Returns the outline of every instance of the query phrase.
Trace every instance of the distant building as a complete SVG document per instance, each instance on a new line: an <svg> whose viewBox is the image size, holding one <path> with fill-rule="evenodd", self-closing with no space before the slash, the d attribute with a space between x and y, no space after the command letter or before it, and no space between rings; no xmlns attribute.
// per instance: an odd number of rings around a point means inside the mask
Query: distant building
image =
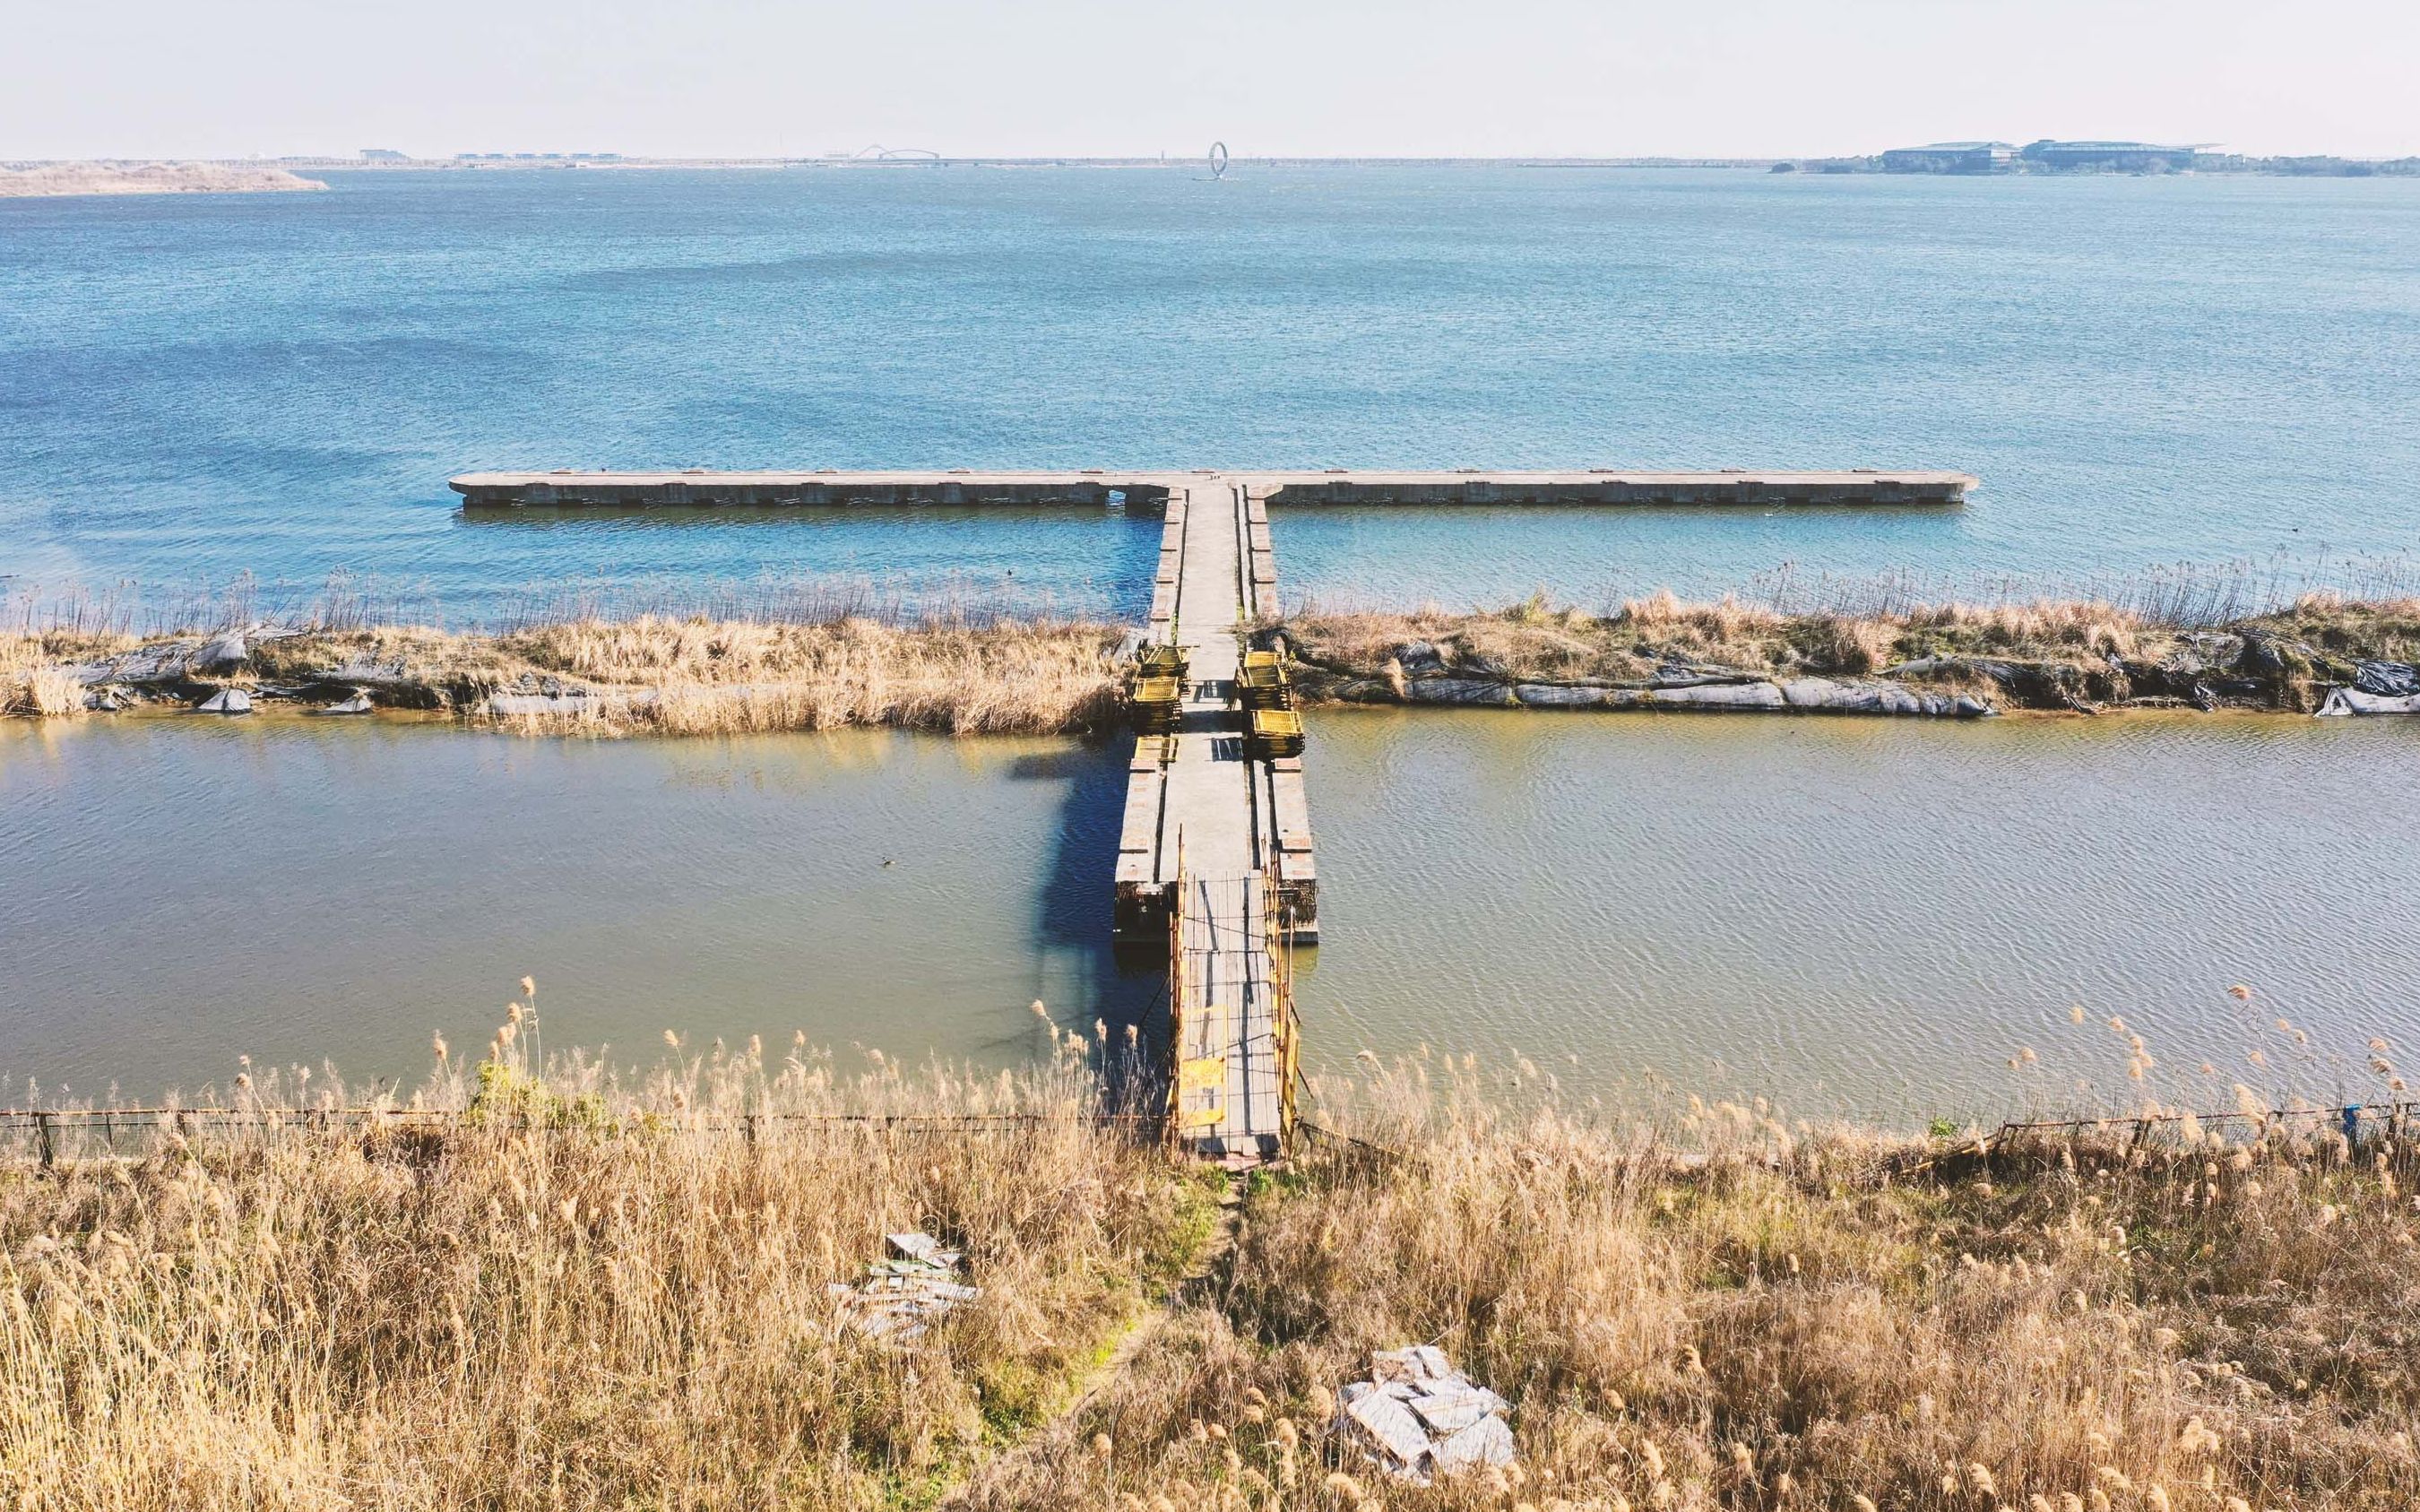
<svg viewBox="0 0 2420 1512"><path fill-rule="evenodd" d="M1966 141L1940 143L1920 147L1890 149L1882 154L1882 168L1887 173L1981 174L2007 171L2013 165L2017 148L2006 142Z"/></svg>
<svg viewBox="0 0 2420 1512"><path fill-rule="evenodd" d="M365 162L398 162L411 161L407 154L394 149L380 148L360 149L360 156Z"/></svg>
<svg viewBox="0 0 2420 1512"><path fill-rule="evenodd" d="M2044 139L2023 147L2020 157L2027 163L2053 170L2097 170L2125 172L2166 172L2189 170L2212 144L2171 146L2125 141L2058 141Z"/></svg>

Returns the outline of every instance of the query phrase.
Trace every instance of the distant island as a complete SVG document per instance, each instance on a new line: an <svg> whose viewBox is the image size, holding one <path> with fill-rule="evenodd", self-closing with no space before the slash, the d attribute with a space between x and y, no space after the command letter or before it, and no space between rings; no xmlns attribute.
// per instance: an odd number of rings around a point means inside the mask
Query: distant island
<svg viewBox="0 0 2420 1512"><path fill-rule="evenodd" d="M1949 141L1885 150L1876 156L1777 161L1771 166L1774 172L1861 173L1882 172L1970 176L2015 174L2093 174L2156 175L2181 173L2250 174L2298 177L2420 177L2420 156L2388 160L2351 159L2327 155L2263 157L2220 151L2214 144L2165 145L2133 141L2041 139L2023 147L2001 141Z"/></svg>
<svg viewBox="0 0 2420 1512"><path fill-rule="evenodd" d="M182 161L0 162L0 196L271 192L326 189L328 184L302 173L364 170L877 170L1107 168L1197 171L1196 158L956 156L908 150L783 157L654 158L609 152L465 152L427 159L391 148L367 148L355 157L299 156L242 162ZM1995 141L1952 141L1857 155L1817 157L1325 157L1273 155L1233 159L1237 169L1348 167L1416 169L1491 165L1528 169L1732 169L1783 174L2077 175L2234 175L2420 177L2420 156L2373 160L2323 155L2263 157L2223 151L2211 145L2174 146L2125 141L2043 141L2022 147Z"/></svg>
<svg viewBox="0 0 2420 1512"><path fill-rule="evenodd" d="M117 194L263 193L326 190L327 184L275 166L188 162L87 162L0 165L0 197L39 197Z"/></svg>

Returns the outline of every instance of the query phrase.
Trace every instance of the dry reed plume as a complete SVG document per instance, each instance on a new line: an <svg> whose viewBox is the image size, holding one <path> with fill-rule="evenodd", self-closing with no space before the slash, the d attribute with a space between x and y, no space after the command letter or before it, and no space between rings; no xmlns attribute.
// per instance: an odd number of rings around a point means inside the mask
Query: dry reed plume
<svg viewBox="0 0 2420 1512"><path fill-rule="evenodd" d="M1495 1106L1480 1075L1420 1057L1312 1091L1377 1145L1314 1138L1290 1165L1251 1180L1222 1266L1116 1350L1111 1342L1209 1236L1214 1186L1205 1171L1091 1121L1090 1041L1053 1029L1052 1070L989 1079L888 1069L847 1079L818 1055L690 1054L630 1085L571 1055L539 1083L521 1057L537 1026L517 1005L475 1072L447 1067L415 1103L466 1110L451 1124L165 1137L142 1160L7 1169L0 1189L0 1490L39 1507L558 1506L1119 1508L1878 1508L2114 1512L2409 1506L2420 1490L2414 1156L2401 1131L2348 1145L2330 1121L2239 1125L2231 1140L2181 1118L2147 1143L2114 1129L1927 1140L1785 1126L1761 1105L1699 1104L1666 1123ZM1364 1373L1369 1350L1428 1340L1513 1402L1520 1465L1418 1490L1374 1475L1327 1431L1335 1387ZM910 1225L965 1245L982 1297L907 1354L874 1349L841 1327L828 1289ZM1042 1113L1036 1121L884 1129L812 1118L846 1109L891 1114ZM301 1086L245 1078L240 1102L293 1101ZM1113 1373L1065 1414L1055 1407L1100 1359Z"/></svg>
<svg viewBox="0 0 2420 1512"><path fill-rule="evenodd" d="M989 1080L936 1072L845 1077L806 1051L771 1063L755 1052L687 1057L628 1088L573 1057L535 1082L514 1053L535 1026L515 1011L475 1080L445 1075L418 1102L470 1109L454 1124L166 1135L141 1160L0 1172L0 1499L24 1508L635 1507L884 1507L919 1501L985 1443L1035 1420L1208 1229L1213 1196L1199 1174L1098 1123L1089 1078L1067 1068ZM962 1245L984 1293L923 1349L892 1353L848 1330L828 1285L859 1277L890 1232L920 1227ZM1040 1114L1036 1120L887 1130L817 1116L863 1108ZM246 1075L238 1097L248 1102L301 1090Z"/></svg>
<svg viewBox="0 0 2420 1512"><path fill-rule="evenodd" d="M609 693L643 691L645 700L595 704L576 721L678 733L887 726L970 733L1041 733L1097 729L1113 719L1118 687L1109 656L1122 632L1099 625L1047 624L904 628L854 619L821 625L641 620L536 626L501 638L497 652L538 669L566 671ZM539 716L538 729L561 717Z"/></svg>
<svg viewBox="0 0 2420 1512"><path fill-rule="evenodd" d="M31 714L80 708L85 678L80 671L143 662L164 670L127 678L186 699L223 681L256 690L295 689L324 701L363 687L380 703L478 713L495 694L522 696L501 718L523 731L689 733L885 726L975 733L1040 733L1091 731L1114 721L1118 692L1110 655L1123 635L1115 626L1058 621L903 625L857 617L801 623L643 618L543 624L491 636L401 626L257 635L240 671L208 678L178 672L173 647L186 642L54 632L0 637L0 687L10 708Z"/></svg>
<svg viewBox="0 0 2420 1512"><path fill-rule="evenodd" d="M2211 626L2164 623L2124 608L2086 601L1930 605L1882 612L1785 612L1732 599L1688 604L1665 591L1598 615L1537 599L1504 609L1466 613L1306 610L1280 627L1292 653L1311 671L1305 687L1315 696L1326 686L1391 684L1421 673L1507 682L1644 684L1673 671L1752 678L1885 676L1939 687L1995 691L2024 706L2066 708L2097 703L2185 702L2309 709L2321 684L2352 684L2362 661L2420 661L2420 601L2360 602L2313 594L2282 610Z"/></svg>
<svg viewBox="0 0 2420 1512"><path fill-rule="evenodd" d="M1993 1149L1847 1133L1793 1133L1759 1110L1724 1103L1689 1119L1698 1159L1676 1156L1672 1130L1499 1112L1433 1089L1416 1061L1373 1088L1402 1156L1329 1143L1254 1190L1220 1304L1187 1307L1098 1407L1051 1433L1048 1451L970 1504L989 1508L1166 1507L1764 1508L2242 1512L2244 1508L2409 1507L2420 1489L2412 1429L2420 1410L2420 1278L2409 1143L2372 1141L2353 1154L2325 1127L2223 1145L2202 1133L2133 1150L2127 1133L2017 1136ZM1365 1375L1370 1350L1428 1340L1513 1402L1521 1464L1427 1491L1397 1485L1343 1455L1326 1431L1338 1384Z"/></svg>

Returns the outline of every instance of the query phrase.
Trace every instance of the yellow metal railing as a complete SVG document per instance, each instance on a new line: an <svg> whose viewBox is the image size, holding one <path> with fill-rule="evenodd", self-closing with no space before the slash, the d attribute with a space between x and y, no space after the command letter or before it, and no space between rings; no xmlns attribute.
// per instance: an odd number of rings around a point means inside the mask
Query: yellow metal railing
<svg viewBox="0 0 2420 1512"><path fill-rule="evenodd" d="M1263 887L1264 936L1271 964L1271 979L1275 995L1273 1031L1279 1064L1280 1102L1280 1149L1290 1146L1297 1119L1300 1032L1293 988L1292 936L1274 867L1264 871Z"/></svg>
<svg viewBox="0 0 2420 1512"><path fill-rule="evenodd" d="M1170 1008L1169 1084L1166 1134L1171 1144L1177 1139L1181 1126L1184 1085L1181 1068L1185 1054L1187 1013L1184 921L1188 889L1185 873L1183 836L1180 829L1176 841L1177 859L1172 905L1168 908L1168 996Z"/></svg>

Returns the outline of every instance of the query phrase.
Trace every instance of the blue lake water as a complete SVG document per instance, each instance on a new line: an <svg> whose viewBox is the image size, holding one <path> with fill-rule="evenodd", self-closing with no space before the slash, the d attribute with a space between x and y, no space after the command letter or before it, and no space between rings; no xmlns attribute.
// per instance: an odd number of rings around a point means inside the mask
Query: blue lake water
<svg viewBox="0 0 2420 1512"><path fill-rule="evenodd" d="M0 202L0 588L20 603L73 593L158 605L251 573L264 609L299 602L339 571L392 610L458 622L575 602L768 601L796 580L856 579L901 599L997 598L1130 613L1154 532L1095 511L466 520L442 483L454 471L503 467L1945 466L1985 478L1968 508L1935 512L1288 512L1277 527L1288 593L1332 600L1506 600L1540 588L1586 604L1667 583L1690 593L1889 573L1953 588L2004 575L2065 585L2175 563L2256 563L2265 580L2402 569L2420 457L2420 184L2385 180L1851 177L1491 168L1241 170L1219 185L1180 170L335 173L329 194Z"/></svg>

